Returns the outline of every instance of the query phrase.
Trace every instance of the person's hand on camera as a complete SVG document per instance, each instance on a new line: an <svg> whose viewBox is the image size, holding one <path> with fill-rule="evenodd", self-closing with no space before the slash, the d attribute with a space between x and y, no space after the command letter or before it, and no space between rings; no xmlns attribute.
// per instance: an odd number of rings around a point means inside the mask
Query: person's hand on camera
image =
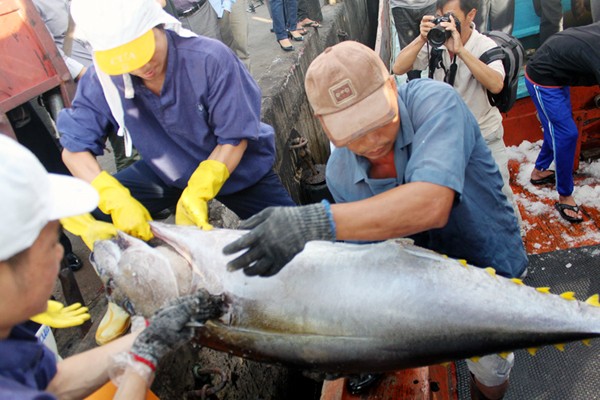
<svg viewBox="0 0 600 400"><path fill-rule="evenodd" d="M442 22L439 24L447 30L451 32L451 37L446 41L445 45L448 50L458 56L461 52L463 48L460 31L457 28L455 16L451 14L449 16L450 22Z"/></svg>
<svg viewBox="0 0 600 400"><path fill-rule="evenodd" d="M425 15L422 19L420 25L420 34L423 41L427 42L428 40L428 35L430 30L435 26L432 21L435 19L435 16L429 15Z"/></svg>

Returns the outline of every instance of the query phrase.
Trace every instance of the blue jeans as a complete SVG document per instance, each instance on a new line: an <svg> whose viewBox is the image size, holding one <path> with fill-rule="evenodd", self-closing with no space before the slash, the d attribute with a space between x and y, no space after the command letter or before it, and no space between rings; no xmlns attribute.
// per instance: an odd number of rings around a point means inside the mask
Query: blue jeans
<svg viewBox="0 0 600 400"><path fill-rule="evenodd" d="M132 196L145 206L151 214L155 214L167 208L176 206L183 190L172 186L166 185L142 159L129 167L113 175L121 184L130 190ZM242 219L246 219L270 206L292 206L296 205L283 185L275 172L271 170L255 184L245 189L235 193L226 195L217 195L216 198ZM96 209L94 216L99 219L110 222L112 218Z"/></svg>
<svg viewBox="0 0 600 400"><path fill-rule="evenodd" d="M536 169L543 171L547 169L554 160L556 171L556 188L560 196L568 196L572 194L574 185L573 178L573 170L575 153L578 137L578 130L573 118L569 87L545 87L537 85L526 79L526 86L535 105L542 125L544 138L542 147L535 164Z"/></svg>
<svg viewBox="0 0 600 400"><path fill-rule="evenodd" d="M298 21L297 14L297 0L270 0L269 2L273 24L273 30L276 36L277 40L282 40L288 38L288 31L296 30Z"/></svg>

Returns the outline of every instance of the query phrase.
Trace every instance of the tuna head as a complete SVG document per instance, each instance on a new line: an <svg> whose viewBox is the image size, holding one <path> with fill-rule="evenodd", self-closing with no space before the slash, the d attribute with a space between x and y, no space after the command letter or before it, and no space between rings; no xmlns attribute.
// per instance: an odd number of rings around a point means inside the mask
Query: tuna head
<svg viewBox="0 0 600 400"><path fill-rule="evenodd" d="M126 309L129 313L149 317L159 308L176 297L189 293L193 282L191 269L185 258L173 251L170 247L161 245L153 247L142 241L120 232L114 239L101 241L96 243L91 257L91 261L104 285L108 299Z"/></svg>

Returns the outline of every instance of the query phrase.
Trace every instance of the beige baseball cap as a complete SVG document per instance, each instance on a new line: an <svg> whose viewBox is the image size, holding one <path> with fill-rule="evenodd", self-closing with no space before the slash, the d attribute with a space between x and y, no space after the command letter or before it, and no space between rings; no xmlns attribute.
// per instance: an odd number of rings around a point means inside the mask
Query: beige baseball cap
<svg viewBox="0 0 600 400"><path fill-rule="evenodd" d="M389 96L390 73L381 59L373 50L356 41L345 41L326 49L313 60L306 73L305 84L306 93L315 114L321 118L323 127L332 143L337 147L341 147L369 132L392 121L397 113L396 99Z"/></svg>
<svg viewBox="0 0 600 400"><path fill-rule="evenodd" d="M16 254L28 248L32 245L48 222L89 212L96 208L98 201L98 194L94 188L85 181L69 176L48 173L34 154L14 140L5 135L0 133L0 208L3 212L0 227L0 260L6 260Z"/></svg>

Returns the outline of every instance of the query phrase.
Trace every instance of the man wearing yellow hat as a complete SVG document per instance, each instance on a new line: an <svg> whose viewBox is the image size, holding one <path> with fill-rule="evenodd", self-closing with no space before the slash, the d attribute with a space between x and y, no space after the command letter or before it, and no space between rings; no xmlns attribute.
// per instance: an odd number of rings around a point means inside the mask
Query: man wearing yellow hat
<svg viewBox="0 0 600 400"><path fill-rule="evenodd" d="M61 111L57 123L63 147L63 159L73 175L90 182L100 195L99 209L106 215L97 217L112 221L116 228L146 241L153 236L148 222L153 214L176 205L176 223L210 229L206 203L215 197L242 218L247 218L269 206L294 204L272 168L275 158L274 132L271 127L260 122L261 93L257 85L239 59L224 45L218 41L195 35L181 27L180 22L165 12L155 0L73 0L70 9L78 31L93 47L94 64L81 79L71 108ZM113 176L102 170L95 157L103 153L103 138L112 128L125 138L126 147L134 145L143 159ZM77 226L71 231L79 235Z"/></svg>

